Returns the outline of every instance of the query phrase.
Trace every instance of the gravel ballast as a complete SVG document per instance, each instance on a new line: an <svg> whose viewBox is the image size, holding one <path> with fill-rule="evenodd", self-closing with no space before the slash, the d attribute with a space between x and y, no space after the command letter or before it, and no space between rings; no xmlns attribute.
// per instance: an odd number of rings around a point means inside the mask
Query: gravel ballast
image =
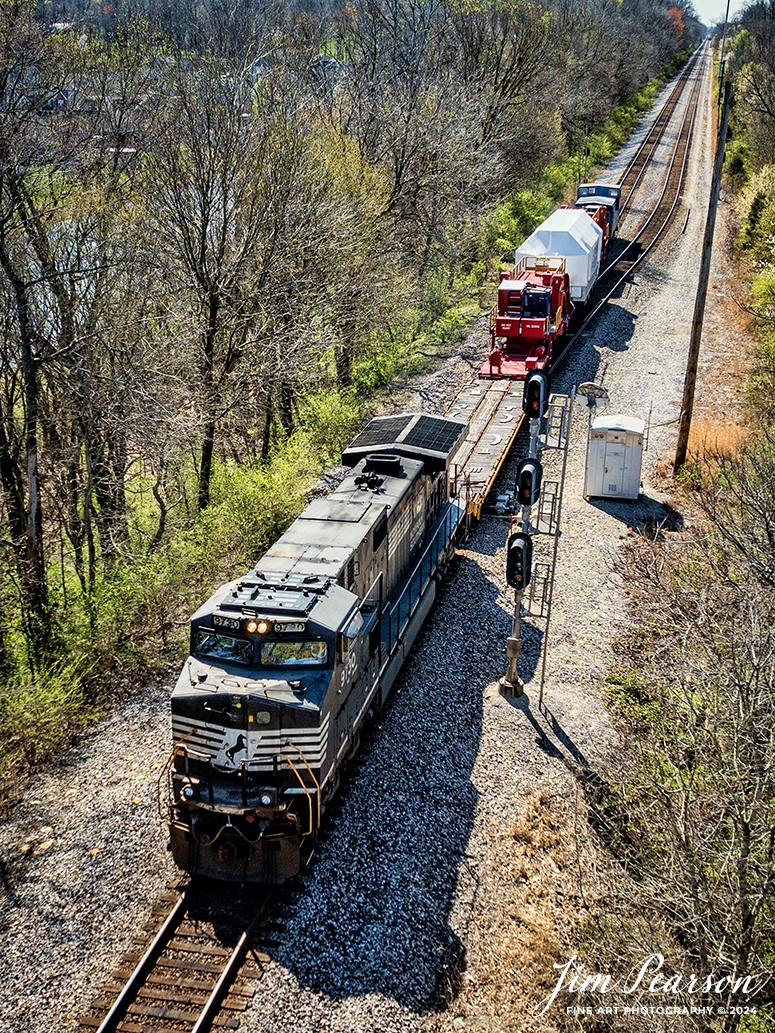
<svg viewBox="0 0 775 1033"><path fill-rule="evenodd" d="M666 516L669 486L660 473L674 450L712 163L710 81L705 76L702 120L695 133L685 212L660 248L553 379L553 391L568 391L583 380L602 380L611 396L610 412L652 419L640 500L636 503L583 500L587 412L577 403L571 439L553 615L547 638L546 712L537 707L543 623L528 622L522 661L526 695L509 701L498 693L497 678L505 672L504 642L511 629L513 605L503 575L507 523L486 516L461 550L378 728L364 750L338 818L301 890L241 1028L252 1033L357 1033L450 1028L450 1013L437 1011L453 994L447 978L467 957L466 981L479 979L477 927L488 910L494 846L522 810L527 794L539 790L569 814L575 806L577 766L608 761L618 745L605 705L604 676L615 662L612 642L626 619L625 599L609 564L628 528ZM0 825L3 866L0 1028L27 1033L74 1030L79 1016L129 945L161 889L176 877L156 807L156 783L169 751L169 698L174 676L165 684L150 685L28 783L23 800ZM455 359L422 380L406 407L444 410L485 352L486 336L480 324ZM727 352L726 294L729 272L720 243L726 229L721 211L707 315L717 331L703 342L702 376L710 379ZM702 378L697 406L714 407L702 394Z"/></svg>

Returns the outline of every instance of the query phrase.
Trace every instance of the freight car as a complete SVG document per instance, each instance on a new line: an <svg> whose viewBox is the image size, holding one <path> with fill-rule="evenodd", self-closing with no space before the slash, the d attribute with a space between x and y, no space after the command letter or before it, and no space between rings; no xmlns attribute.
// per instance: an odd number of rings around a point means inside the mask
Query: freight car
<svg viewBox="0 0 775 1033"><path fill-rule="evenodd" d="M576 206L558 208L516 249L514 269L501 275L496 302L490 313L491 344L488 358L479 370L479 377L487 379L524 379L534 369L546 369L551 363L553 344L567 332L575 307L586 302L599 275L601 261L618 228L621 186L597 183L579 185Z"/></svg>
<svg viewBox="0 0 775 1033"><path fill-rule="evenodd" d="M422 414L378 418L370 422L343 454L343 463L353 469L331 495L313 501L248 574L220 588L191 618L190 652L171 698L173 748L164 784L172 855L182 870L227 881L281 882L296 874L314 847L323 809L336 790L344 762L356 752L363 728L385 701L433 601L438 573L453 551L453 543L464 516L464 507L449 496L450 462L466 431L465 422Z"/></svg>

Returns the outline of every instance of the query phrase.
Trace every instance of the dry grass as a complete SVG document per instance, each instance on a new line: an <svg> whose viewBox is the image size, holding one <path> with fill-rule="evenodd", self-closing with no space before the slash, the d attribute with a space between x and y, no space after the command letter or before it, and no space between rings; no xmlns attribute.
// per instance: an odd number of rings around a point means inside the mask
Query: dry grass
<svg viewBox="0 0 775 1033"><path fill-rule="evenodd" d="M738 454L740 448L745 442L748 436L746 428L736 423L730 422L715 423L702 419L695 419L691 426L688 448L690 454L697 455L703 459L710 460L721 458L732 458Z"/></svg>
<svg viewBox="0 0 775 1033"><path fill-rule="evenodd" d="M541 1001L551 994L559 976L553 964L566 962L573 952L574 933L587 914L578 890L576 859L576 830L572 819L560 812L544 792L532 792L512 829L493 837L487 867L488 886L480 887L481 899L487 904L473 913L476 934L468 945L468 968L461 993L439 1017L439 1029L449 1029L454 1016L463 1021L464 1028L495 1033L560 1033L571 1028L564 1009L554 1006L540 1017ZM584 1028L573 1019L572 1029Z"/></svg>
<svg viewBox="0 0 775 1033"><path fill-rule="evenodd" d="M691 425L688 444L688 461L692 463L697 476L703 471L714 474L721 461L734 459L748 439L749 433L747 428L731 421L718 421L695 416ZM676 491L674 480L674 468L672 457L656 465L652 476L654 484L667 493Z"/></svg>

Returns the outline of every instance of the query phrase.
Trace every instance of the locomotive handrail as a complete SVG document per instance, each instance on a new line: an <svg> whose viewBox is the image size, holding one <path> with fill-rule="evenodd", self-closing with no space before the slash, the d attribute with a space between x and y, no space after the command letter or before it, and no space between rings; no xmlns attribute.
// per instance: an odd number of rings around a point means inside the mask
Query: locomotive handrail
<svg viewBox="0 0 775 1033"><path fill-rule="evenodd" d="M171 774L176 755L181 749L187 753L188 749L185 740L193 734L193 728L173 744L168 758L163 765L157 780L157 811L160 818L166 817L162 800L162 783L166 781L167 797L167 808L173 805L174 799Z"/></svg>
<svg viewBox="0 0 775 1033"><path fill-rule="evenodd" d="M296 776L307 797L309 806L310 827L308 832L302 835L311 835L314 828L320 828L320 786L301 749L289 740L286 740L284 745L294 748L299 754L316 788L317 810L317 823L313 826L312 799L309 790L293 762L287 757L282 757L289 765Z"/></svg>

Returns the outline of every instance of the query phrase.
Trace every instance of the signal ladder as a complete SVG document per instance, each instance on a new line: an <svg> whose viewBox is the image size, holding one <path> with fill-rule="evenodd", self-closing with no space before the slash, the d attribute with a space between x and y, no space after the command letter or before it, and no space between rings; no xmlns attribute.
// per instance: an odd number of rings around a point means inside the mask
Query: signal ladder
<svg viewBox="0 0 775 1033"><path fill-rule="evenodd" d="M518 674L518 660L521 654L520 622L523 616L545 621L543 637L539 705L543 700L548 642L559 540L563 492L565 483L573 404L575 399L575 390L570 395L552 394L542 407L546 415L530 419L530 447L528 457L520 463L517 475L517 501L522 503L522 529L510 536L507 554L507 579L515 590L515 608L513 629L505 647L509 663L507 674L500 681L501 694L511 697L522 696L525 686ZM547 451L552 451L562 456L559 480L543 480L540 456ZM549 558L532 562L532 535L540 535L551 539Z"/></svg>

